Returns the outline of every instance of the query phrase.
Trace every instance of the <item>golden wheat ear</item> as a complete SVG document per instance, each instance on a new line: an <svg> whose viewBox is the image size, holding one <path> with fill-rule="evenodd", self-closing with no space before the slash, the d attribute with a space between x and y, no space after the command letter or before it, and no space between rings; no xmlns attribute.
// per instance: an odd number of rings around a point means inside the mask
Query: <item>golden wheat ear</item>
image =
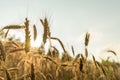
<svg viewBox="0 0 120 80"><path fill-rule="evenodd" d="M87 31L85 38L85 46L88 46L90 35Z"/></svg>
<svg viewBox="0 0 120 80"><path fill-rule="evenodd" d="M40 19L40 21L42 25L44 30L43 37L43 42L45 45L47 38L47 36L50 36L48 35L50 31L49 30L49 24L47 18L43 19L44 20Z"/></svg>
<svg viewBox="0 0 120 80"><path fill-rule="evenodd" d="M26 53L30 51L31 44L30 43L31 39L29 38L31 37L29 29L29 20L26 18L24 23L25 27L25 51Z"/></svg>
<svg viewBox="0 0 120 80"><path fill-rule="evenodd" d="M34 35L34 42L36 40L37 36L37 29L35 25L33 25L33 29Z"/></svg>

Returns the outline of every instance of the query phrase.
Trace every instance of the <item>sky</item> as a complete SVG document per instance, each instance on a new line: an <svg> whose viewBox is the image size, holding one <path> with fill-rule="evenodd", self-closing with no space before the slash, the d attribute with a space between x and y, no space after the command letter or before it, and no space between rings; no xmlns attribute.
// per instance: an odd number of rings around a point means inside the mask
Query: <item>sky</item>
<svg viewBox="0 0 120 80"><path fill-rule="evenodd" d="M31 26L36 23L38 30L38 37L35 43L32 39L32 45L35 46L39 46L41 43L41 41L43 30L40 22L39 19L46 17L48 18L50 23L51 35L60 38L63 42L66 48L71 55L71 45L73 45L76 53L84 53L84 41L85 33L88 32L91 34L90 38L90 42L88 47L89 51L89 56L95 55L94 56L98 59L110 57L114 60L120 61L120 60L117 59L120 57L120 38L119 34L120 26L120 0L0 0L0 26L1 28L7 25L14 24L24 24L24 20L27 16L30 21L30 26ZM24 40L24 34L22 30L18 30L16 31L12 30L11 29L10 34L14 35L14 33L17 38L22 38L20 39ZM117 57L112 54L106 53L106 49L111 49L115 51L118 55ZM57 42L53 42L54 46L55 45L61 50L60 46ZM32 33L32 26L31 28L30 27Z"/></svg>

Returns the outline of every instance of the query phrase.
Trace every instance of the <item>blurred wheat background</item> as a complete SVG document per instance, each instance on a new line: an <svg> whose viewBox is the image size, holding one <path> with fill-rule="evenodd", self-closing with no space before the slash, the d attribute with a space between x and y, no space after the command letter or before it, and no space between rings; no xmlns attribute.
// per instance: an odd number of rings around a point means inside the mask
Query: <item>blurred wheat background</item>
<svg viewBox="0 0 120 80"><path fill-rule="evenodd" d="M52 0L54 1L40 0L21 0L19 1L15 0L7 1L5 0L0 2L0 42L0 80L120 80L119 74L120 72L120 65L119 61L120 53L119 28L120 12L119 5L120 1L104 0L99 1L91 0L84 1L80 0L72 1L73 0L60 1Z"/></svg>

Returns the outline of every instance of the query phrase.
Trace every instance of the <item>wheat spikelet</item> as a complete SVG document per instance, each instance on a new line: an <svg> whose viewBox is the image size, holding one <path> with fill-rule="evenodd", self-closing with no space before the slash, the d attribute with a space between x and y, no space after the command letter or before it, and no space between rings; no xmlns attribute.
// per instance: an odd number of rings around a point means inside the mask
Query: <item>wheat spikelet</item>
<svg viewBox="0 0 120 80"><path fill-rule="evenodd" d="M45 44L47 39L49 39L50 47L50 53L53 57L51 47L52 45L50 37L51 37L50 28L49 23L46 17L42 20L41 18L40 21L42 24L44 29L43 38L43 43Z"/></svg>
<svg viewBox="0 0 120 80"><path fill-rule="evenodd" d="M35 25L33 25L34 37L34 42L36 40L37 36L37 29Z"/></svg>
<svg viewBox="0 0 120 80"><path fill-rule="evenodd" d="M87 32L85 38L85 46L88 46L90 34Z"/></svg>
<svg viewBox="0 0 120 80"><path fill-rule="evenodd" d="M42 20L41 18L40 21L42 24L44 29L43 38L43 42L45 45L47 38L47 36L50 37L50 30L48 21L46 17L44 17L46 18Z"/></svg>

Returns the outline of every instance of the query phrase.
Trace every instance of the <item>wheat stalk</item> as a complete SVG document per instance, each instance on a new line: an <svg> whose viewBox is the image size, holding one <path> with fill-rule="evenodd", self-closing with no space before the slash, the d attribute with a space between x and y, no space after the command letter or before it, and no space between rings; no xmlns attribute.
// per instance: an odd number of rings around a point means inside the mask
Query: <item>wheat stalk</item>
<svg viewBox="0 0 120 80"><path fill-rule="evenodd" d="M111 50L107 50L107 52L111 52L112 53L116 56L117 55L115 51Z"/></svg>
<svg viewBox="0 0 120 80"><path fill-rule="evenodd" d="M13 41L10 42L16 46L16 47L20 47L20 45Z"/></svg>
<svg viewBox="0 0 120 80"><path fill-rule="evenodd" d="M85 50L85 54L87 60L88 55L88 51L86 47Z"/></svg>
<svg viewBox="0 0 120 80"><path fill-rule="evenodd" d="M53 37L51 37L51 39L56 40L59 42L64 52L65 54L66 52L66 51L62 42L59 38Z"/></svg>
<svg viewBox="0 0 120 80"><path fill-rule="evenodd" d="M92 56L94 64L95 64L95 65L97 69L97 64L94 56Z"/></svg>
<svg viewBox="0 0 120 80"><path fill-rule="evenodd" d="M26 78L29 77L30 77L30 73L26 74L25 74L20 77L17 78L17 80L24 80L25 76Z"/></svg>
<svg viewBox="0 0 120 80"><path fill-rule="evenodd" d="M33 62L31 65L31 80L35 80L34 68Z"/></svg>
<svg viewBox="0 0 120 80"><path fill-rule="evenodd" d="M81 53L80 55L82 60L85 61L85 59L83 55Z"/></svg>
<svg viewBox="0 0 120 80"><path fill-rule="evenodd" d="M7 37L9 30L9 28L5 34L5 39Z"/></svg>
<svg viewBox="0 0 120 80"><path fill-rule="evenodd" d="M81 72L83 68L83 61L80 57L80 61L79 68Z"/></svg>

